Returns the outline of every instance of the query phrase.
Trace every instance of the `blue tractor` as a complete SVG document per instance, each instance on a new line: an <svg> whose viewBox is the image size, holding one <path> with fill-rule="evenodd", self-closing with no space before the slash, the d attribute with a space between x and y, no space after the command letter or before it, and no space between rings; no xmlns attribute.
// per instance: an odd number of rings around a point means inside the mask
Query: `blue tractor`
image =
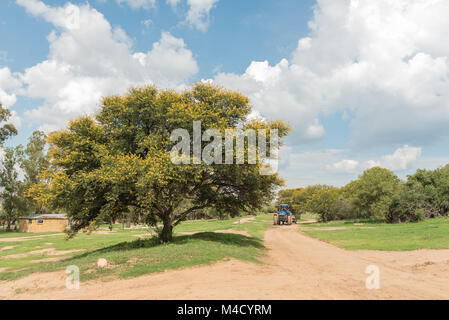
<svg viewBox="0 0 449 320"><path fill-rule="evenodd" d="M274 215L274 225L278 225L283 224L291 225L292 223L296 223L296 219L292 212L291 211L288 204L280 204L278 210Z"/></svg>

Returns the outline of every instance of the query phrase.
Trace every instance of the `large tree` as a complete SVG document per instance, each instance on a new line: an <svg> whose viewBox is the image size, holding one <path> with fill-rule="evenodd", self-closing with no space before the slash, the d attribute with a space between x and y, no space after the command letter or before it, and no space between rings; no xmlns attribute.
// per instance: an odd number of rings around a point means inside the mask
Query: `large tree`
<svg viewBox="0 0 449 320"><path fill-rule="evenodd" d="M95 118L83 117L71 122L67 129L51 134L48 140L50 144L49 154L50 166L43 174L46 182L37 183L31 190L37 199L64 210L72 221L72 232L76 232L100 219L113 219L130 210L137 208L148 224L163 226L159 229L160 239L166 243L172 240L173 228L184 220L190 213L207 208L214 208L218 211L234 216L244 211L256 210L273 198L275 189L283 183L277 174L261 175L261 169L266 165L260 161L252 163L246 159L241 164L220 164L197 160L190 151L198 150L198 144L192 144L187 159L182 160L184 164L177 164L172 161L173 147L180 142L173 139L172 134L176 129L182 129L194 136L195 121L201 121L201 136L208 135L205 129L216 129L224 138L227 128L242 132L247 129L258 129L268 131L266 139L270 141L270 129L277 129L281 138L288 134L289 127L280 121L247 120L251 110L249 100L241 94L208 84L197 83L190 89L180 93L168 90L159 90L152 86L132 89L125 96L113 96L103 99L100 109ZM223 160L222 150L205 148L209 143L200 140L199 148L214 158ZM247 138L243 146L247 152L252 151ZM214 142L224 142L214 135ZM233 152L234 163L239 161Z"/></svg>

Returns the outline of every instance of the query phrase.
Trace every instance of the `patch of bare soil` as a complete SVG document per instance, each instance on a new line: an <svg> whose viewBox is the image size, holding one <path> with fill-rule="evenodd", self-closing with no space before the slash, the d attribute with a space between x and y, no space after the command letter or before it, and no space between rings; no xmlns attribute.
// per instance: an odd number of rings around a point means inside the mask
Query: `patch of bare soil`
<svg viewBox="0 0 449 320"><path fill-rule="evenodd" d="M0 269L0 273L8 269L5 267L1 267Z"/></svg>
<svg viewBox="0 0 449 320"><path fill-rule="evenodd" d="M116 233L116 231L102 230L98 230L100 231L93 231L92 234L107 234Z"/></svg>
<svg viewBox="0 0 449 320"><path fill-rule="evenodd" d="M140 239L150 237L148 236L153 236L157 234L154 232L148 232L148 233L136 235L133 236L136 237Z"/></svg>
<svg viewBox="0 0 449 320"><path fill-rule="evenodd" d="M309 219L307 220L298 222L298 224L311 224L316 223L319 221L315 219Z"/></svg>
<svg viewBox="0 0 449 320"><path fill-rule="evenodd" d="M13 249L15 246L6 246L1 248L0 247L0 252L3 252L4 251Z"/></svg>
<svg viewBox="0 0 449 320"><path fill-rule="evenodd" d="M446 275L449 270L449 250L422 250L407 252L347 251L300 233L296 226L274 226L265 233L265 244L269 249L262 265L233 260L210 265L162 272L125 280L115 280L110 282L92 281L81 284L80 290L69 290L65 288L66 276L63 272L34 274L20 280L0 283L0 298L15 299L284 299L287 293L289 299L449 299L449 279ZM376 265L380 271L380 290L367 290L365 283L369 274L365 273L367 266Z"/></svg>
<svg viewBox="0 0 449 320"><path fill-rule="evenodd" d="M51 262L59 261L68 257L50 257L52 258L47 258L36 260L32 260L29 262L33 263L36 263Z"/></svg>
<svg viewBox="0 0 449 320"><path fill-rule="evenodd" d="M59 233L55 234L47 235L43 235L24 237L6 238L0 238L0 242L20 242L34 240L38 240L46 237L50 237L64 235L64 233Z"/></svg>
<svg viewBox="0 0 449 320"><path fill-rule="evenodd" d="M344 230L348 228L344 227L319 227L317 228L313 228L312 230L329 231Z"/></svg>
<svg viewBox="0 0 449 320"><path fill-rule="evenodd" d="M246 223L251 221L255 221L256 218L254 217L248 217L250 218L246 218L240 219L237 221L232 224L241 224Z"/></svg>
<svg viewBox="0 0 449 320"><path fill-rule="evenodd" d="M25 253L9 255L3 257L1 258L8 259L22 258L27 257L33 255L44 254L52 256L63 255L78 252L85 251L85 249L67 250L57 250L54 248L48 248L46 249L30 251Z"/></svg>

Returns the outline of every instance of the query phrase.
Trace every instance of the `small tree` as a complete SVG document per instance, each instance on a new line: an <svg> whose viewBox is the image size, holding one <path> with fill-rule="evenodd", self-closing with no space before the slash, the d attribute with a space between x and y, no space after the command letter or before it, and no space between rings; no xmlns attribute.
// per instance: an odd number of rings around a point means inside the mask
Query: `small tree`
<svg viewBox="0 0 449 320"><path fill-rule="evenodd" d="M320 188L315 190L315 191L309 199L308 202L308 207L310 211L315 213L320 216L320 221L325 222L337 219L339 214L340 206L340 192L338 188L331 187L325 186L320 186Z"/></svg>
<svg viewBox="0 0 449 320"><path fill-rule="evenodd" d="M387 215L386 216L387 221L391 223L410 222L420 221L426 219L439 215L439 209L437 203L429 199L425 192L425 190L422 185L413 183L409 184L401 184L400 190L393 198Z"/></svg>
<svg viewBox="0 0 449 320"><path fill-rule="evenodd" d="M353 182L351 186L352 194L352 203L354 207L359 213L362 216L376 219L385 220L394 196L398 193L400 186L400 181L398 177L388 169L378 167L374 167L365 171L359 178L357 182Z"/></svg>
<svg viewBox="0 0 449 320"><path fill-rule="evenodd" d="M28 189L32 186L40 183L42 178L41 179L40 173L48 167L48 163L45 152L46 140L46 135L40 131L34 131L28 142L23 155L20 165L24 173L24 188ZM43 213L44 209L43 205L34 200L27 192L26 195L26 200L28 209L36 214Z"/></svg>

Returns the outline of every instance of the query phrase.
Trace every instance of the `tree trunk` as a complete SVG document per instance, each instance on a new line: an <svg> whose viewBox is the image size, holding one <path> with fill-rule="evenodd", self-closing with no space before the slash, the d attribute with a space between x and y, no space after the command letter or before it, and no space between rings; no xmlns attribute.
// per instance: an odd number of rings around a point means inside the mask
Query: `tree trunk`
<svg viewBox="0 0 449 320"><path fill-rule="evenodd" d="M163 220L163 228L159 235L161 242L165 243L169 243L172 242L173 238L173 228L172 223L170 219L167 219Z"/></svg>

